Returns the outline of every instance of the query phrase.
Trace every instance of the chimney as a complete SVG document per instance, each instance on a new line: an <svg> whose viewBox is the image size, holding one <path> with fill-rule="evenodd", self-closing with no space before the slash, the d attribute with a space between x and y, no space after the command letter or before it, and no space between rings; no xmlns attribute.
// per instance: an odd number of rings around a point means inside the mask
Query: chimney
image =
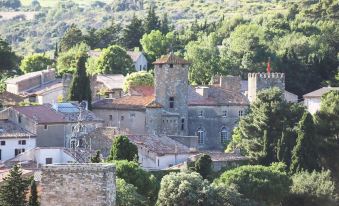
<svg viewBox="0 0 339 206"><path fill-rule="evenodd" d="M201 86L197 87L195 89L197 93L206 98L208 97L208 91L209 87Z"/></svg>

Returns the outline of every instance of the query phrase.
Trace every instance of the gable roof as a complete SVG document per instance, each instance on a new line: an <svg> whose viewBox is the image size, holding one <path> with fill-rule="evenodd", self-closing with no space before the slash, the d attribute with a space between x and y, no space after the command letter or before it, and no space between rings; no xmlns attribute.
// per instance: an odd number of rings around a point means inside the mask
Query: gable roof
<svg viewBox="0 0 339 206"><path fill-rule="evenodd" d="M127 51L127 53L131 58L133 62L136 62L139 58L142 54L143 56L142 52L138 51Z"/></svg>
<svg viewBox="0 0 339 206"><path fill-rule="evenodd" d="M302 96L305 98L320 97L330 91L335 90L339 90L339 87L323 87L319 89L311 92L304 95Z"/></svg>
<svg viewBox="0 0 339 206"><path fill-rule="evenodd" d="M24 138L35 137L35 135L29 132L15 124L7 120L0 120L0 139L15 138Z"/></svg>
<svg viewBox="0 0 339 206"><path fill-rule="evenodd" d="M190 62L182 58L175 55L171 52L170 54L161 56L161 57L154 62L152 63L156 65L157 64L190 64Z"/></svg>
<svg viewBox="0 0 339 206"><path fill-rule="evenodd" d="M96 102L91 106L95 109L121 109L140 110L144 110L149 106L153 108L155 107L159 108L162 106L159 104L154 102L155 98L154 96L126 96L116 99L104 99Z"/></svg>
<svg viewBox="0 0 339 206"><path fill-rule="evenodd" d="M5 91L4 91L0 93L0 101L6 103L4 104L9 105L13 106L25 100L24 99L24 98L18 95Z"/></svg>
<svg viewBox="0 0 339 206"><path fill-rule="evenodd" d="M96 81L101 83L105 85L108 89L123 89L123 85L125 77L121 74L114 74L112 75L97 75L96 80Z"/></svg>
<svg viewBox="0 0 339 206"><path fill-rule="evenodd" d="M51 108L45 105L38 105L36 106L28 106L14 107L12 108L21 114L24 115L29 118L35 121L39 124L43 124L60 123L64 123L68 121L64 120L64 116L61 114L55 111Z"/></svg>

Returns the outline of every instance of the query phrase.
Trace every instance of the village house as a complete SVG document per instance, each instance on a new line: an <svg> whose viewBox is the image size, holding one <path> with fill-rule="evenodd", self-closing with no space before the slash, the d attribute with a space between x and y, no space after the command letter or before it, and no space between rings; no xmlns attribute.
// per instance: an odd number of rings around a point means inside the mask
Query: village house
<svg viewBox="0 0 339 206"><path fill-rule="evenodd" d="M150 135L167 136L186 144L196 137L198 137L198 149L218 150L222 150L230 140L232 131L239 120L245 113L251 101L254 101L257 91L275 86L285 91L285 78L284 74L278 73L261 73L249 74L248 95L246 96L242 90L242 86L240 77L228 76L214 76L210 85L192 86L188 85L188 76L189 62L172 54L162 56L162 57L154 62L154 66L155 84L153 88L149 88L143 87L144 92L134 88L134 92L129 92L129 95L114 99L106 99L95 102L92 107L95 114L104 120L106 126L115 127L122 131L135 135Z"/></svg>
<svg viewBox="0 0 339 206"><path fill-rule="evenodd" d="M97 74L92 80L91 84L94 84L94 91L91 92L95 94L92 96L95 96L94 100L98 100L108 98L119 98L123 96L123 85L125 77L121 74Z"/></svg>
<svg viewBox="0 0 339 206"><path fill-rule="evenodd" d="M316 112L320 110L321 101L321 97L325 94L333 90L339 90L339 87L323 87L319 89L303 95L304 100L304 104L307 108L307 109L311 114L315 114Z"/></svg>
<svg viewBox="0 0 339 206"><path fill-rule="evenodd" d="M62 79L56 78L56 74L54 68L45 70L34 72L29 73L16 77L6 80L6 91L17 95L28 100L28 101L40 104L51 103L57 102L58 98L62 97L64 92L63 93L63 89Z"/></svg>
<svg viewBox="0 0 339 206"><path fill-rule="evenodd" d="M9 107L13 106L17 106L22 102L26 99L18 95L5 91L4 91L0 93L0 111Z"/></svg>

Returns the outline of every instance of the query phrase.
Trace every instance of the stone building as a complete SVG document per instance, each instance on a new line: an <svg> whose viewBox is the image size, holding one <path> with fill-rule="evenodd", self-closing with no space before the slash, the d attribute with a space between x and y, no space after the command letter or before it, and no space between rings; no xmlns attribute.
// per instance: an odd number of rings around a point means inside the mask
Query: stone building
<svg viewBox="0 0 339 206"><path fill-rule="evenodd" d="M335 90L339 90L339 87L323 87L319 89L303 95L304 100L304 104L307 108L307 109L311 114L315 114L316 112L320 110L322 96L331 91Z"/></svg>
<svg viewBox="0 0 339 206"><path fill-rule="evenodd" d="M100 206L115 206L116 204L115 168L113 164L55 164L53 165L46 165L42 167L41 188L42 193L41 196L41 206L47 206L51 205L56 206Z"/></svg>
<svg viewBox="0 0 339 206"><path fill-rule="evenodd" d="M243 83L239 77L231 76L223 76L217 75L212 78L210 85L192 86L188 84L188 78L189 62L172 54L163 56L154 62L154 66L155 84L153 89L148 88L136 89L128 95L115 99L106 99L93 103L93 111L96 115L104 120L107 126L115 127L128 133L141 135L146 134L150 135L167 136L189 146L197 136L198 142L197 149L222 150L230 140L232 131L241 117L244 115L250 104L250 102L255 100L258 91L275 86L285 91L285 78L283 73L257 73L249 74L249 76L246 93L244 92ZM143 93L142 89L148 90Z"/></svg>

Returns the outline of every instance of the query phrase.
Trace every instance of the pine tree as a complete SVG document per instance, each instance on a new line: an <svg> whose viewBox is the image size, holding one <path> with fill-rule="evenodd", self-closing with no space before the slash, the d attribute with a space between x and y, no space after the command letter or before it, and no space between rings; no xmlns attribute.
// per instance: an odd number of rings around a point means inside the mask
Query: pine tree
<svg viewBox="0 0 339 206"><path fill-rule="evenodd" d="M28 206L38 206L40 205L38 200L38 196L37 187L35 180L34 179L31 181L30 188L30 193Z"/></svg>
<svg viewBox="0 0 339 206"><path fill-rule="evenodd" d="M100 150L96 151L96 155L91 158L91 163L100 163L101 161L100 155L100 151L98 151Z"/></svg>
<svg viewBox="0 0 339 206"><path fill-rule="evenodd" d="M169 31L169 25L167 13L165 13L161 21L161 25L160 30L165 36Z"/></svg>
<svg viewBox="0 0 339 206"><path fill-rule="evenodd" d="M84 40L84 38L80 29L78 29L73 23L71 26L66 32L62 38L60 44L60 48L62 52L68 51L71 48L80 43Z"/></svg>
<svg viewBox="0 0 339 206"><path fill-rule="evenodd" d="M140 40L144 34L144 30L143 26L142 21L135 16L135 13L130 23L130 24L127 25L123 32L124 46L129 49L131 49L137 47L141 48Z"/></svg>
<svg viewBox="0 0 339 206"><path fill-rule="evenodd" d="M297 127L297 137L296 144L292 150L292 154L290 170L293 173L303 170L309 170L311 171L318 168L317 162L318 164L317 148L315 142L315 131L313 119L312 115L307 112L305 112Z"/></svg>
<svg viewBox="0 0 339 206"><path fill-rule="evenodd" d="M26 196L29 184L29 181L22 176L22 172L21 168L17 165L13 165L15 166L10 170L9 175L4 178L2 183L0 187L0 205L9 206L25 206L26 202Z"/></svg>
<svg viewBox="0 0 339 206"><path fill-rule="evenodd" d="M91 95L90 80L86 72L86 66L85 66L87 58L87 55L83 54L82 53L78 60L77 65L77 69L73 76L73 77L69 91L68 98L69 101L76 101L80 102L84 100L88 102L88 107L91 108Z"/></svg>
<svg viewBox="0 0 339 206"><path fill-rule="evenodd" d="M148 10L148 14L144 23L144 25L145 33L148 34L153 30L159 30L160 28L160 23L158 17L159 16L156 16L154 7L150 7L149 12Z"/></svg>

